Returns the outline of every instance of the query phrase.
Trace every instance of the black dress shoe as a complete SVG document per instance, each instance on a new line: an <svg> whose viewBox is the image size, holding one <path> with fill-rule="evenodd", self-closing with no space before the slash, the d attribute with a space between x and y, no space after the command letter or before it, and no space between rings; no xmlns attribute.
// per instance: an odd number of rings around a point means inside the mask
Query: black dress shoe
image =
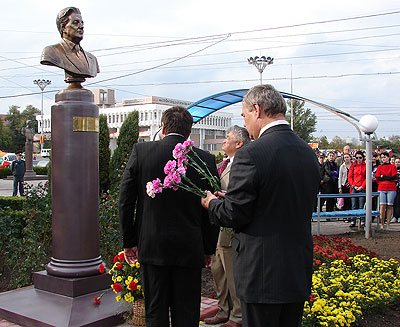
<svg viewBox="0 0 400 327"><path fill-rule="evenodd" d="M216 316L212 317L203 319L205 323L210 325L214 325L224 323L228 321L228 318L220 318Z"/></svg>

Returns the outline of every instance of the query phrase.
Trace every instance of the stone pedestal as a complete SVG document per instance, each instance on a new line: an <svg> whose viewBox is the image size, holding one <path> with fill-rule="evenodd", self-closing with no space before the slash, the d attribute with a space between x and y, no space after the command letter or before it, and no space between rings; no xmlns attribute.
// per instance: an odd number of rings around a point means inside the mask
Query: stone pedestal
<svg viewBox="0 0 400 327"><path fill-rule="evenodd" d="M34 286L0 294L0 317L25 326L54 326L58 327L69 326L114 326L122 322L120 312L125 310L115 299L115 295L110 287L112 282L109 275L99 275L99 265L103 263L100 256L98 210L99 206L98 123L99 109L93 102L93 94L88 90L80 88L70 88L59 92L56 96L56 104L52 106L52 226L52 258L45 271L34 273ZM94 297L106 292L99 305L94 302Z"/></svg>
<svg viewBox="0 0 400 327"><path fill-rule="evenodd" d="M51 178L52 182L52 235L52 258L46 269L50 275L64 277L84 277L98 274L98 267L102 262L99 251L99 231L98 216L99 198L98 129L98 121L99 109L93 102L93 94L89 90L81 89L66 89L59 92L56 96L56 104L52 106L51 118L52 142Z"/></svg>

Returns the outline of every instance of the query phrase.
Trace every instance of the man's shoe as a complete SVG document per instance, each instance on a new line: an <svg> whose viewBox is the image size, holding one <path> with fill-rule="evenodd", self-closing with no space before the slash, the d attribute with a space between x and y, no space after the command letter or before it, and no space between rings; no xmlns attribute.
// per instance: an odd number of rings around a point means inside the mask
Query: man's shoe
<svg viewBox="0 0 400 327"><path fill-rule="evenodd" d="M349 227L352 228L356 226L357 225L353 222L352 222Z"/></svg>
<svg viewBox="0 0 400 327"><path fill-rule="evenodd" d="M242 325L242 323L238 323L231 320L229 320L229 321L219 327L241 327Z"/></svg>
<svg viewBox="0 0 400 327"><path fill-rule="evenodd" d="M210 325L214 325L224 323L228 321L228 318L220 318L216 316L212 317L203 319L205 323Z"/></svg>

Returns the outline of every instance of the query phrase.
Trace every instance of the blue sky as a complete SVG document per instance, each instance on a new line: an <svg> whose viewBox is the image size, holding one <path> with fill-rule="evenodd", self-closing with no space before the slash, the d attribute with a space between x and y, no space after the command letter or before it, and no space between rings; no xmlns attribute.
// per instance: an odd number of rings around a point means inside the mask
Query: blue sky
<svg viewBox="0 0 400 327"><path fill-rule="evenodd" d="M32 83L34 79L50 79L53 83L45 90L56 91L65 87L62 70L38 64L43 47L58 42L60 38L55 25L55 18L59 10L67 6L77 6L81 10L85 25L85 36L81 44L83 48L97 56L101 71L97 78L86 81L86 88L115 88L117 100L139 96L152 95L195 101L212 94L234 89L249 88L259 83L259 75L256 68L247 63L247 58L264 55L274 57L274 64L267 67L263 74L263 82L272 84L279 90L294 93L341 109L359 118L365 114L375 114L379 121L378 137L399 135L400 109L399 83L400 33L400 3L394 0L374 1L343 1L327 2L307 0L299 2L285 0L277 2L201 1L162 1L142 2L122 0L113 3L109 1L34 1L23 0L9 3L0 23L2 46L0 52L0 113L6 113L10 105L16 104L24 108L28 103L40 108L41 102L40 94L18 97L13 96L38 92L39 88ZM352 137L358 136L353 126L331 114L313 106L305 104L317 114L317 135ZM55 92L44 95L44 111L49 114ZM239 105L229 108L235 115L235 123L241 123Z"/></svg>

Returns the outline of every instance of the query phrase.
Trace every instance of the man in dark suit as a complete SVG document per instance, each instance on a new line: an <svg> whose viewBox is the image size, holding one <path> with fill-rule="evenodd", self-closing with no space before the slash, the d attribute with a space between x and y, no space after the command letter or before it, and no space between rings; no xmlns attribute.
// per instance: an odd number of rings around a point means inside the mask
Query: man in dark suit
<svg viewBox="0 0 400 327"><path fill-rule="evenodd" d="M313 248L311 229L311 218L320 180L319 166L315 155L310 147L292 132L285 119L286 103L278 91L270 85L259 85L249 90L243 100L242 116L251 138L255 141L238 150L231 168L229 184L224 200L217 199L210 191L202 201L203 207L208 208L210 221L221 226L233 227L237 233L232 242L234 253L234 275L237 294L241 301L243 323L243 327L300 326L304 303L309 297L311 287Z"/></svg>
<svg viewBox="0 0 400 327"><path fill-rule="evenodd" d="M84 32L84 23L79 9L74 7L67 7L58 13L56 23L57 23L57 27L61 35L62 39L58 44L45 47L42 53L41 60L41 64L47 65L56 66L65 70L66 82L77 81L82 82L89 77L95 77L99 71L99 66L96 57L88 52L84 51L80 45Z"/></svg>
<svg viewBox="0 0 400 327"><path fill-rule="evenodd" d="M172 107L162 114L162 140L135 144L123 175L120 192L120 220L122 240L126 261L131 264L137 260L141 263L144 280L146 319L146 327L169 327L169 310L171 314L172 326L185 327L198 326L200 314L201 276L201 268L211 263L211 256L215 251L219 228L210 224L207 211L202 208L199 196L180 189L176 190L166 189L152 199L146 192L146 183L164 175L164 164L173 159L172 152L177 143L182 143L189 137L193 120L189 112L183 107ZM194 150L207 165L212 173L217 176L215 157L199 149ZM185 175L203 190L211 187L189 166Z"/></svg>

